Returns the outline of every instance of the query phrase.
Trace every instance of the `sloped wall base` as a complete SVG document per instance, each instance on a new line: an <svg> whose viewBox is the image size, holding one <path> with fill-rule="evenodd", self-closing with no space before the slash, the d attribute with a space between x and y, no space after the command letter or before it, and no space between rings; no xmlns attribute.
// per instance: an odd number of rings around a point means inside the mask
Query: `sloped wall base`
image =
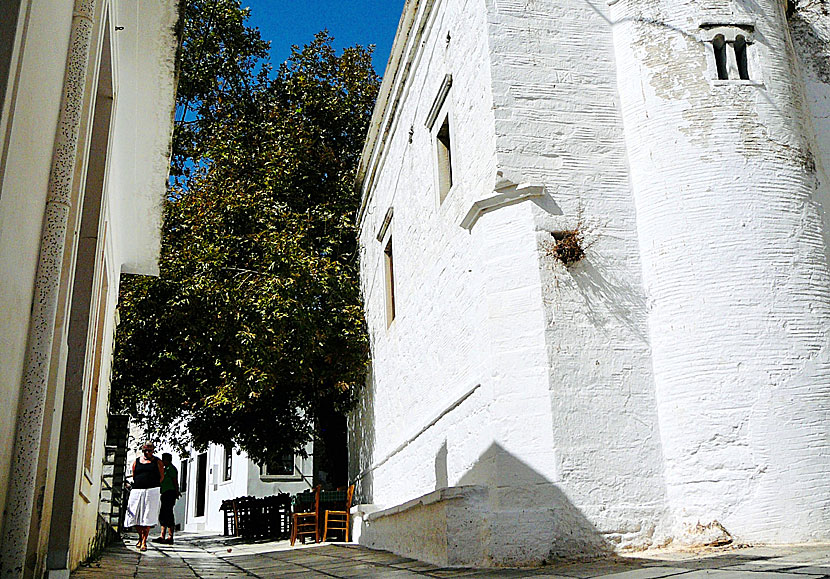
<svg viewBox="0 0 830 579"><path fill-rule="evenodd" d="M569 505L546 504L533 509L507 510L493 508L489 487L475 485L444 488L395 507L362 515L355 521L359 526L355 535L359 543L370 548L381 549L441 566L490 567L539 565L552 558L587 558L606 554L611 548L595 531L577 526Z"/></svg>

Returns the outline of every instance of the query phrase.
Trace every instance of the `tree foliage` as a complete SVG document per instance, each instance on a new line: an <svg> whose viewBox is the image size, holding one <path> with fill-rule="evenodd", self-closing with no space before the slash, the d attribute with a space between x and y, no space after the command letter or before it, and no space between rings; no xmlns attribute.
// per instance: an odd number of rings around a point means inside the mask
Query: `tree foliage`
<svg viewBox="0 0 830 579"><path fill-rule="evenodd" d="M353 178L378 86L369 48L352 47L337 54L327 33L319 33L306 47L293 49L291 57L272 74L265 59L266 44L245 23L246 15L236 0L195 0L187 5L172 172L178 179L166 204L160 278L125 276L122 282L113 382L113 408L140 418L155 433L180 444L235 443L256 460L275 460L284 452L299 451L312 436L315 416L349 408L365 377L368 347L359 293L354 218L359 199Z"/></svg>

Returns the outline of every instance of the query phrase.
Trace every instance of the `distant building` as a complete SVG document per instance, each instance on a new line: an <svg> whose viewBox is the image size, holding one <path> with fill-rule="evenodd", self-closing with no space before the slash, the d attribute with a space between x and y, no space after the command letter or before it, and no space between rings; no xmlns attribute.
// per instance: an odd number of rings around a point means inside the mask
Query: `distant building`
<svg viewBox="0 0 830 579"><path fill-rule="evenodd" d="M174 0L90 0L62 1L3 0L0 4L0 395L5 409L0 415L0 526L0 574L4 577L63 577L90 555L107 529L109 506L100 504L106 438L110 366L120 276L124 273L157 275L162 202L165 197L174 105L177 4ZM115 457L107 457L110 481Z"/></svg>
<svg viewBox="0 0 830 579"><path fill-rule="evenodd" d="M362 285L372 346L373 374L351 423L351 478L358 481L360 542L444 564L509 565L667 544L830 541L830 120L830 20L821 3L776 1L614 0L407 0L359 168L364 200L359 215Z"/></svg>
<svg viewBox="0 0 830 579"><path fill-rule="evenodd" d="M224 532L224 516L220 509L223 501L246 496L263 497L282 493L295 494L313 487L314 471L313 443L306 446L307 458L288 454L279 463L258 465L245 454L220 445L210 445L207 452L200 453L191 449L190 458L183 459L179 468L183 497L177 508L184 504L183 529L187 531L203 531Z"/></svg>

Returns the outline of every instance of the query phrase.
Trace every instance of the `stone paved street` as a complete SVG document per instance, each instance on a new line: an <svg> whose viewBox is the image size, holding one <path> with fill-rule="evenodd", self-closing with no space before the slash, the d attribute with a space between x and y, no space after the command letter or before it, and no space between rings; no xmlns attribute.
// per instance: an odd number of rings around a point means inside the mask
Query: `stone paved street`
<svg viewBox="0 0 830 579"><path fill-rule="evenodd" d="M154 579L247 577L301 579L332 578L372 578L383 579L479 577L484 578L524 578L528 577L567 578L612 577L616 579L652 579L681 576L685 579L830 579L830 545L806 546L729 548L694 552L662 551L586 563L557 564L533 569L480 570L443 568L384 552L370 550L356 545L328 544L291 547L285 542L241 543L212 535L180 534L173 546L153 544L147 552L141 554L134 546L134 537L127 536L126 544L117 543L107 550L99 561L77 570L71 577L79 579L129 577Z"/></svg>

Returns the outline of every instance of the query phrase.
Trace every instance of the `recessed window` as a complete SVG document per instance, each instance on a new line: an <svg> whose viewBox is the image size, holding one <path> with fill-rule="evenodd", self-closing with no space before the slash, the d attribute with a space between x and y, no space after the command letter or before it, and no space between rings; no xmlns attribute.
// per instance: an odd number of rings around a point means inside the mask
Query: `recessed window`
<svg viewBox="0 0 830 579"><path fill-rule="evenodd" d="M440 202L443 202L453 183L451 139L449 115L447 115L436 135L439 196Z"/></svg>
<svg viewBox="0 0 830 579"><path fill-rule="evenodd" d="M705 24L704 40L711 44L710 58L714 59L714 73L712 78L724 81L751 81L751 72L750 53L752 42L752 25Z"/></svg>
<svg viewBox="0 0 830 579"><path fill-rule="evenodd" d="M384 249L385 279L386 293L387 325L391 324L395 317L396 312L395 303L395 293L394 270L393 249L392 240L391 235Z"/></svg>
<svg viewBox="0 0 830 579"><path fill-rule="evenodd" d="M728 80L728 71L726 43L723 35L716 35L712 42L714 52L717 71L717 76L719 80Z"/></svg>
<svg viewBox="0 0 830 579"><path fill-rule="evenodd" d="M747 43L745 37L741 35L738 35L733 45L735 54L736 62L739 74L739 78L742 80L749 80L749 76L747 58Z"/></svg>
<svg viewBox="0 0 830 579"><path fill-rule="evenodd" d="M189 459L182 459L180 466L180 482L179 486L180 492L184 493L187 489L188 471Z"/></svg>

